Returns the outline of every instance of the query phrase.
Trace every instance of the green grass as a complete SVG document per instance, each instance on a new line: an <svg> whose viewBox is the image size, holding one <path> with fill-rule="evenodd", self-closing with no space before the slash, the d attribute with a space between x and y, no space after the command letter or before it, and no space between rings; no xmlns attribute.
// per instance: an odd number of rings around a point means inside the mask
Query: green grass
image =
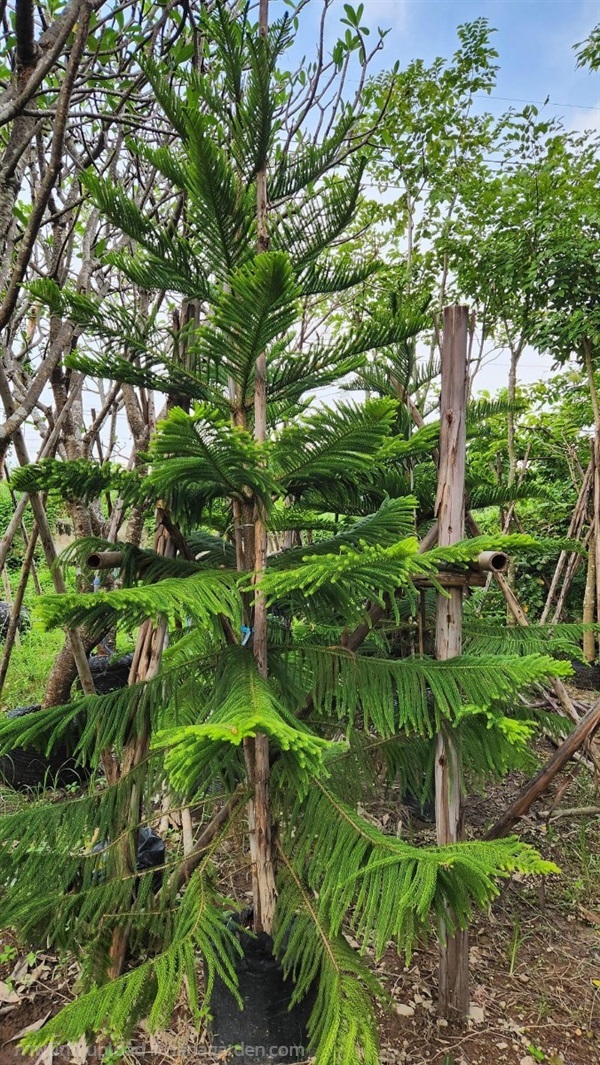
<svg viewBox="0 0 600 1065"><path fill-rule="evenodd" d="M64 633L60 630L44 634L34 628L25 626L25 630L13 647L7 677L0 698L0 710L4 710L40 702L43 696L46 682L56 656L64 642ZM51 573L45 563L37 561L37 574L44 594L54 589ZM30 614L38 598L31 575L25 592L24 605L25 611ZM8 569L13 598L20 578L20 568ZM0 642L0 656L4 645ZM4 589L0 597L4 598Z"/></svg>
<svg viewBox="0 0 600 1065"><path fill-rule="evenodd" d="M64 644L64 632L60 629L47 633L37 630L34 624L21 634L20 641L13 646L7 677L0 698L0 711L41 702L47 679L54 663L54 659ZM54 590L52 576L44 561L37 561L37 574L44 594ZM38 598L33 580L30 575L24 599L24 609L30 616ZM8 570L13 598L20 578L20 569ZM65 574L68 587L74 589L74 570L69 570ZM0 656L4 644L0 641ZM5 598L3 589L0 598Z"/></svg>
<svg viewBox="0 0 600 1065"><path fill-rule="evenodd" d="M65 637L61 630L43 633L34 628L22 635L20 644L13 647L8 673L0 699L0 708L4 710L40 702L44 692L46 682L56 656L63 646Z"/></svg>

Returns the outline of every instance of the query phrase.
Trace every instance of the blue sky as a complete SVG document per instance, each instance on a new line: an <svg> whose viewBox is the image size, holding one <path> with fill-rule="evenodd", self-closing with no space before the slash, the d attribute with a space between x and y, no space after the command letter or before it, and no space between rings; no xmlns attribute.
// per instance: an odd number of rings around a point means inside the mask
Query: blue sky
<svg viewBox="0 0 600 1065"><path fill-rule="evenodd" d="M573 45L586 38L595 24L600 23L600 0L365 0L364 22L371 27L391 28L383 52L375 58L374 69L384 69L399 60L403 67L414 58L421 58L428 62L437 56L450 57L457 45L456 26L483 16L495 28L494 45L499 53L498 82L493 96L511 98L480 102L482 106L498 112L508 109L512 100L530 102L543 101L550 94L549 113L562 117L568 128L600 128L600 75L576 69ZM317 29L323 0L310 0L301 17L300 43L309 60L314 55ZM338 36L339 19L344 15L344 0L334 0L328 19L330 43ZM284 10L283 0L271 0L271 12L275 15Z"/></svg>

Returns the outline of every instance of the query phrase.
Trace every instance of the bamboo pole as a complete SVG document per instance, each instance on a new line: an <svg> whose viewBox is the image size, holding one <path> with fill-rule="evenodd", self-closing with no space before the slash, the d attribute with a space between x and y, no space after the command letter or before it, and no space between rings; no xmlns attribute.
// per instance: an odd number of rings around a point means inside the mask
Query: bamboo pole
<svg viewBox="0 0 600 1065"><path fill-rule="evenodd" d="M438 524L438 542L441 547L449 546L461 540L464 534L464 516L466 441L467 362L468 306L452 306L444 309L441 367L440 433L437 497L435 510ZM461 796L461 772L458 752L450 729L444 728L436 738L435 777L436 830L438 846L455 843L463 838L463 820ZM462 1020L467 1017L469 1006L468 935L466 930L457 929L452 913L448 912L440 943L438 1006L442 1017L455 1016ZM462 608L463 588L451 587L447 595L437 594L436 657L442 661L459 656L462 648Z"/></svg>
<svg viewBox="0 0 600 1065"><path fill-rule="evenodd" d="M496 573L507 573L509 568L510 562L508 555L501 551L488 551L480 553L473 567L481 572Z"/></svg>
<svg viewBox="0 0 600 1065"><path fill-rule="evenodd" d="M5 460L4 469L5 477L13 505L16 511L18 505L18 501L10 479L10 472L8 466ZM42 590L34 560L32 556L31 563L31 572L37 595L42 595ZM21 518L20 523L21 534L26 552L27 551L29 536L24 522Z"/></svg>
<svg viewBox="0 0 600 1065"><path fill-rule="evenodd" d="M583 553L573 552L568 560L566 572L551 622L553 624L560 622L566 599L571 587L574 578L583 558ZM582 542L582 547L589 550L589 546L592 532L592 526L590 526L585 535Z"/></svg>
<svg viewBox="0 0 600 1065"><path fill-rule="evenodd" d="M592 455L584 476L567 534L568 538L580 537L582 528L588 511L591 490L593 486L594 453L592 449ZM541 625L547 621L554 597L557 591L559 581L570 554L573 554L563 549L559 556L545 604L540 619Z"/></svg>
<svg viewBox="0 0 600 1065"><path fill-rule="evenodd" d="M597 424L594 442L594 475L592 528L597 533L600 529L600 428ZM596 608L596 618L600 620L600 535L591 535L589 550L594 550L595 554Z"/></svg>
<svg viewBox="0 0 600 1065"><path fill-rule="evenodd" d="M96 570L110 570L120 568L123 562L124 557L123 552L117 551L99 551L91 554L86 558L86 565L89 569Z"/></svg>
<svg viewBox="0 0 600 1065"><path fill-rule="evenodd" d="M592 626L595 618L596 596L596 532L594 528L591 533L588 555L588 562L582 616L584 626ZM593 628L586 628L583 635L583 654L588 663L594 662L596 654L595 648L596 638Z"/></svg>
<svg viewBox="0 0 600 1065"><path fill-rule="evenodd" d="M600 401L596 384L595 369L592 356L592 345L587 337L583 342L583 351L585 367L587 373L594 420L594 428L593 459L594 463L593 478L593 517L592 524L597 533L600 529ZM597 535L595 541L596 558L595 562L596 580L596 617L600 619L600 535Z"/></svg>

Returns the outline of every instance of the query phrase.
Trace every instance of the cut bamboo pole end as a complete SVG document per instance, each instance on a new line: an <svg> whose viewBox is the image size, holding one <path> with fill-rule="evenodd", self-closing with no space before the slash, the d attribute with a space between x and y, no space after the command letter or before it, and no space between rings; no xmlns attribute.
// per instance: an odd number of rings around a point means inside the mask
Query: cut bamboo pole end
<svg viewBox="0 0 600 1065"><path fill-rule="evenodd" d="M93 570L106 570L120 568L123 562L123 553L118 551L101 551L92 553L87 557L86 562L87 567Z"/></svg>
<svg viewBox="0 0 600 1065"><path fill-rule="evenodd" d="M478 571L504 574L508 572L510 560L508 555L502 551L487 551L479 554L476 560L475 567Z"/></svg>

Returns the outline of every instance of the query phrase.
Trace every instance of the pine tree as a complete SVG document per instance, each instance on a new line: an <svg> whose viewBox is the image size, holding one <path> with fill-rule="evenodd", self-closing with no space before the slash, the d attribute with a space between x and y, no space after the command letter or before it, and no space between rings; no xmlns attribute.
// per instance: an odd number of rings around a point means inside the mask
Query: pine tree
<svg viewBox="0 0 600 1065"><path fill-rule="evenodd" d="M201 308L198 319L174 333L164 321L140 321L130 307L94 300L45 280L35 285L38 297L76 322L91 344L70 355L70 365L96 374L165 392L170 407L151 444L148 475L84 463L46 462L20 473L19 487L53 489L91 499L113 488L126 500L156 508L161 532L153 550L88 540L75 546L74 557L119 551L122 588L90 595L45 596L38 611L44 627L81 625L100 634L113 626L157 626L173 634L154 675L106 696L90 696L0 724L1 750L43 740L50 748L83 721L77 753L99 771L86 793L54 803L42 798L0 820L3 921L25 937L85 951L84 991L43 1029L25 1038L28 1049L106 1029L124 1036L144 1016L151 1031L167 1024L184 985L195 1020L205 1021L216 977L235 993L237 940L228 921L236 904L221 893L218 847L235 833L246 810L254 878L256 927L272 931L276 952L300 999L317 983L310 1033L318 1065L379 1061L373 996L382 992L363 955L350 948L348 932L380 958L391 940L408 956L416 939L451 911L462 925L498 894L498 880L514 871L537 874L555 869L517 839L416 848L374 827L357 809L357 797L368 794L378 773L411 786L424 799L431 790L431 741L442 722L454 730L467 775L477 778L526 763L535 723L513 698L524 689L567 668L542 654L473 654L443 663L425 656L397 657L396 633L416 598L415 577L434 579L448 564L465 568L485 548L533 546L527 537L483 538L420 553L417 529L426 525L433 495L435 424L411 433L395 396L320 404L306 395L362 369L368 352L391 353L409 345L426 322L423 312L394 303L393 310L310 343L301 341L300 314L314 297L334 298L375 276L376 262L339 266L332 251L355 215L364 163L353 149L352 116L346 113L325 138L282 152L280 62L293 33L287 18L259 30L243 15L231 20L219 6L201 25L208 56L203 72L175 82L149 63L146 72L176 136L168 147L135 146L185 203L184 224L156 224L112 182L88 172L84 181L92 201L130 240L112 264L138 287L181 295ZM170 848L160 889L135 864L137 834L166 786L174 806L188 803L203 815L193 850L185 856ZM128 942L130 966L109 980L116 928ZM375 630L366 623L373 605L389 620ZM202 997L198 993L198 954L206 967Z"/></svg>

